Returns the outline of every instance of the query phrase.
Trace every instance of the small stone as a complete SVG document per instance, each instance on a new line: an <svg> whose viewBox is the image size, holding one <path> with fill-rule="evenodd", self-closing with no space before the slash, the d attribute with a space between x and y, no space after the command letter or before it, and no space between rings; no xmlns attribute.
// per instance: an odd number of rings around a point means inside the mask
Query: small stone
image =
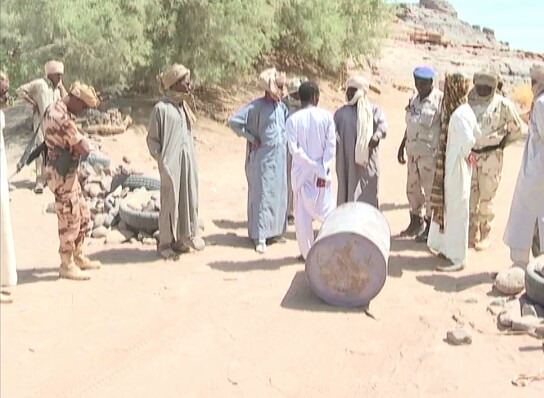
<svg viewBox="0 0 544 398"><path fill-rule="evenodd" d="M113 179L111 176L106 176L102 178L100 182L102 189L107 192L110 192Z"/></svg>
<svg viewBox="0 0 544 398"><path fill-rule="evenodd" d="M90 192L88 192L91 197L95 198L101 195L102 193L102 189L100 185L95 183L91 184L90 183L89 191Z"/></svg>
<svg viewBox="0 0 544 398"><path fill-rule="evenodd" d="M104 220L103 225L108 228L111 227L115 219L115 217L110 213L106 214Z"/></svg>
<svg viewBox="0 0 544 398"><path fill-rule="evenodd" d="M504 327L509 328L512 326L512 322L517 319L521 318L521 305L520 301L516 299L517 300L513 300L505 305L503 312L500 313L498 319L500 325Z"/></svg>
<svg viewBox="0 0 544 398"><path fill-rule="evenodd" d="M456 330L449 331L447 332L447 336L446 338L447 342L453 345L467 345L472 343L472 337L469 332L463 329L454 329Z"/></svg>
<svg viewBox="0 0 544 398"><path fill-rule="evenodd" d="M56 212L55 206L55 202L51 202L46 206L45 211L46 213L55 214Z"/></svg>
<svg viewBox="0 0 544 398"><path fill-rule="evenodd" d="M492 315L497 316L503 311L501 307L489 305L487 308L487 312L488 310Z"/></svg>
<svg viewBox="0 0 544 398"><path fill-rule="evenodd" d="M147 192L147 189L144 187L140 187L138 188L137 188L133 191L134 193Z"/></svg>
<svg viewBox="0 0 544 398"><path fill-rule="evenodd" d="M509 300L509 298L507 297L497 297L499 298L495 298L490 304L490 306L497 306L501 307L505 305Z"/></svg>
<svg viewBox="0 0 544 398"><path fill-rule="evenodd" d="M153 201L149 201L147 204L142 207L142 211L149 212L155 212L155 202Z"/></svg>
<svg viewBox="0 0 544 398"><path fill-rule="evenodd" d="M122 192L123 192L123 189L121 185L119 185L111 194L112 197L114 198L118 198L120 197Z"/></svg>
<svg viewBox="0 0 544 398"><path fill-rule="evenodd" d="M123 156L122 161L123 159L123 162L127 164L131 164L131 160L126 156Z"/></svg>
<svg viewBox="0 0 544 398"><path fill-rule="evenodd" d="M105 208L105 205L103 201L102 200L98 200L95 205L94 207L97 212L99 213L103 213Z"/></svg>
<svg viewBox="0 0 544 398"><path fill-rule="evenodd" d="M512 330L516 331L527 332L534 331L538 325L539 327L541 323L541 321L538 317L532 316L525 316L518 319L514 320L512 324Z"/></svg>
<svg viewBox="0 0 544 398"><path fill-rule="evenodd" d="M122 189L120 197L123 198L127 197L127 196L130 192L130 188L127 187Z"/></svg>
<svg viewBox="0 0 544 398"><path fill-rule="evenodd" d="M96 239L106 238L108 234L108 230L106 227L102 226L95 228L92 233L92 237Z"/></svg>
<svg viewBox="0 0 544 398"><path fill-rule="evenodd" d="M523 291L525 287L525 271L518 267L512 267L505 270L500 271L497 276L495 280L494 285L501 293L508 295L515 295Z"/></svg>
<svg viewBox="0 0 544 398"><path fill-rule="evenodd" d="M105 225L106 217L107 219L107 214L103 213L99 213L95 215L93 220L94 224L94 228L96 228L104 226L108 227L108 225Z"/></svg>
<svg viewBox="0 0 544 398"><path fill-rule="evenodd" d="M123 234L123 233L118 230L112 230L107 236L105 242L107 244L118 244L126 242L129 238Z"/></svg>
<svg viewBox="0 0 544 398"><path fill-rule="evenodd" d="M152 246L157 245L157 240L154 238L144 238L142 241L142 242L144 245L148 245Z"/></svg>
<svg viewBox="0 0 544 398"><path fill-rule="evenodd" d="M141 242L143 242L144 239L150 238L152 237L148 234L144 232L139 232L137 235L137 240Z"/></svg>

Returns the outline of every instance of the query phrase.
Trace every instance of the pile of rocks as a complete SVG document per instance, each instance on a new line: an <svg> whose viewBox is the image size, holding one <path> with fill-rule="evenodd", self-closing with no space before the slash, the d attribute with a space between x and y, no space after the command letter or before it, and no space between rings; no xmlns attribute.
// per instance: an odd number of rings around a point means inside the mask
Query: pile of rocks
<svg viewBox="0 0 544 398"><path fill-rule="evenodd" d="M520 297L503 297L493 300L488 307L488 311L497 316L497 321L499 328L506 330L511 330L515 332L525 332L536 335L539 337L544 337L544 307L531 301L525 294Z"/></svg>

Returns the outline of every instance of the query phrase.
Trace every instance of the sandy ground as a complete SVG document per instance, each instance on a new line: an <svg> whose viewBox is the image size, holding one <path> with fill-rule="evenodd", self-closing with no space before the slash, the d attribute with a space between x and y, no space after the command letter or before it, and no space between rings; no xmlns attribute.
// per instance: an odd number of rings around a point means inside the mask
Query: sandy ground
<svg viewBox="0 0 544 398"><path fill-rule="evenodd" d="M327 306L312 295L304 279L304 266L294 260L298 254L293 227L287 232L288 243L270 246L265 256L256 254L246 236L246 184L243 170L244 142L224 127L208 121L200 121L196 129L200 174L201 214L206 223L204 236L209 245L204 252L183 256L178 263L159 261L152 247L128 244L108 247L89 239L89 252L105 264L88 283L58 280L56 216L41 212L53 195L36 196L30 191L31 167L24 170L15 180L19 189L12 193L12 209L20 285L11 289L15 302L1 307L1 396L6 398L43 397L362 397L539 397L544 393L544 382L536 382L524 388L514 387L510 381L520 373L537 373L544 365L541 342L528 336L500 336L487 306L493 297L492 274L510 263L502 237L522 153L522 143L507 150L503 180L497 196L497 214L492 249L483 253L470 252L468 268L459 274L445 275L433 271L438 262L422 245L392 237L388 282L369 307L373 319L360 310L344 310ZM390 124L389 136L381 143L380 158L382 168L380 203L395 236L409 222L405 191L406 169L396 162L397 147L404 131L403 110L409 94L387 89L376 101L384 107ZM145 147L145 134L132 132L105 140L105 149L117 163L124 153L149 172L157 174ZM473 333L473 344L455 348L443 342L447 331L457 326L454 315ZM332 110L341 100L327 89L324 105ZM9 148L11 170L22 148L13 146Z"/></svg>

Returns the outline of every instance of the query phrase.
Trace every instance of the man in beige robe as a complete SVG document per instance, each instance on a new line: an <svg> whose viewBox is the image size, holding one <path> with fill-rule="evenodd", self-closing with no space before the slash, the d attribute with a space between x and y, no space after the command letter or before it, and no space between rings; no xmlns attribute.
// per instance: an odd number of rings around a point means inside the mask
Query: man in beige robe
<svg viewBox="0 0 544 398"><path fill-rule="evenodd" d="M191 88L190 75L190 70L179 64L175 64L166 72L158 75L159 88L163 98L156 104L151 113L148 131L147 143L151 156L157 161L161 180L161 206L159 218L159 240L158 251L164 259L178 260L180 254L188 252L191 248L198 251L204 250L205 245L204 241L196 236L198 229L198 168L191 129L194 125L195 117L187 102L187 98Z"/></svg>
<svg viewBox="0 0 544 398"><path fill-rule="evenodd" d="M44 139L44 134L42 126L42 120L46 110L51 104L56 102L67 95L66 90L63 85L62 80L64 73L64 66L62 62L52 60L45 64L45 77L36 79L19 87L16 91L19 98L27 102L33 106L33 132L37 133L35 142L30 144L36 147L43 143ZM35 160L36 168L36 184L34 190L36 194L42 194L44 189L45 182L45 157L43 153Z"/></svg>

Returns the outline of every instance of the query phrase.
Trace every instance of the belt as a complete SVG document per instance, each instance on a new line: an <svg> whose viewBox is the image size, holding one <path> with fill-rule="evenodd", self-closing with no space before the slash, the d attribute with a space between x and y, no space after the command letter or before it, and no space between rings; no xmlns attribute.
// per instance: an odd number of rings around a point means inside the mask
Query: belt
<svg viewBox="0 0 544 398"><path fill-rule="evenodd" d="M478 149L472 149L472 153L473 152L477 154L485 153L494 151L499 149L503 149L503 145L501 144L496 144L498 145L493 145L485 147Z"/></svg>

